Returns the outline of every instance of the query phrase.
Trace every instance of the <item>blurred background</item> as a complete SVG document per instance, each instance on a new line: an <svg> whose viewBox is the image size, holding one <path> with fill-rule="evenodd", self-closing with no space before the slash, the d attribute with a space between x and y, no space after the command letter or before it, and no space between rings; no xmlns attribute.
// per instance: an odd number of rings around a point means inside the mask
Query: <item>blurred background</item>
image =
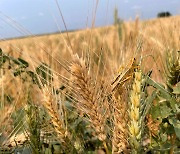
<svg viewBox="0 0 180 154"><path fill-rule="evenodd" d="M119 9L118 10L118 16L123 20L133 20L137 15L141 19L145 20L147 19L156 18L159 12L168 12L172 15L178 15L180 12L180 0L117 0L99 0L96 6L96 0L59 0L58 2L66 24L68 30L75 30L87 28L92 26L93 17L95 16L95 25L96 27L108 25L112 25L114 20L113 13L115 8ZM19 37L29 35L45 34L50 33L54 33L65 30L62 19L59 12L56 0L19 0L0 0L0 39ZM29 31L28 34L21 31L21 29L19 32L15 26L17 23L22 26ZM96 10L97 5L97 12Z"/></svg>

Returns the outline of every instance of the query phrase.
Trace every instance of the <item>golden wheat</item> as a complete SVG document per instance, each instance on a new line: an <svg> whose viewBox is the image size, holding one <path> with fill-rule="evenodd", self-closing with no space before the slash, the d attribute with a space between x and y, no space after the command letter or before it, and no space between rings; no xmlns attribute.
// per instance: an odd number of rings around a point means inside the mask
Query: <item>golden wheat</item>
<svg viewBox="0 0 180 154"><path fill-rule="evenodd" d="M113 113L114 121L113 135L112 142L112 153L120 153L124 152L127 153L128 144L128 140L127 123L128 118L127 111L126 112L127 108L126 102L122 102L124 101L122 97L119 94L118 98L114 98L115 102L113 105L114 111Z"/></svg>
<svg viewBox="0 0 180 154"><path fill-rule="evenodd" d="M60 115L58 111L56 99L55 98L51 92L48 88L49 87L46 87L42 90L43 94L43 104L51 118L52 123L56 132L58 136L58 138L61 142L65 142L65 138L68 137L68 133L64 124L64 120L62 116L61 118Z"/></svg>
<svg viewBox="0 0 180 154"><path fill-rule="evenodd" d="M99 105L105 105L104 102L99 102L100 100L98 95L99 95L97 90L101 90L99 89L98 89L97 85L93 85L90 74L89 75L88 69L86 66L85 61L77 56L75 61L74 62L71 66L71 71L73 75L72 81L74 82L75 87L74 87L77 94L79 98L78 100L79 100L76 106L79 111L84 113L84 114L88 115L91 126L93 127L99 140L104 141L106 138L105 128L106 116L103 112L104 109Z"/></svg>

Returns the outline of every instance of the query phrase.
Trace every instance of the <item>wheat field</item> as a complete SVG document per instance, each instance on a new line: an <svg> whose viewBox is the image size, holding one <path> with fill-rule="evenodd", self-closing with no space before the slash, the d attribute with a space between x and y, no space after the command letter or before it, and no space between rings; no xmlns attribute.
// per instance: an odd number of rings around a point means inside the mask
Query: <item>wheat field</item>
<svg viewBox="0 0 180 154"><path fill-rule="evenodd" d="M180 152L180 34L180 16L174 16L166 18L160 18L144 21L139 20L117 23L111 26L94 28L71 32L66 32L59 34L46 35L0 41L0 82L1 88L0 97L1 101L0 106L0 153L43 153L47 154L52 153L63 153L72 154L76 153L101 154L131 153L135 154L148 153L169 153L171 154Z"/></svg>

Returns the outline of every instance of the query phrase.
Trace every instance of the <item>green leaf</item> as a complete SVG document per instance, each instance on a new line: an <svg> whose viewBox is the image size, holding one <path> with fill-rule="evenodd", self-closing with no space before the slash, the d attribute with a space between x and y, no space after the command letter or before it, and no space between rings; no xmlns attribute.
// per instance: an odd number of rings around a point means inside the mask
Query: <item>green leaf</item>
<svg viewBox="0 0 180 154"><path fill-rule="evenodd" d="M153 100L156 98L158 92L155 90L156 91L152 91L154 92L149 96L146 98L145 103L144 111L142 117L143 122L145 117L146 116L150 109L152 105Z"/></svg>
<svg viewBox="0 0 180 154"><path fill-rule="evenodd" d="M27 71L27 73L30 77L31 78L33 83L38 85L40 88L40 83L39 83L37 75L33 72L31 71Z"/></svg>
<svg viewBox="0 0 180 154"><path fill-rule="evenodd" d="M175 107L176 101L173 95L164 88L164 87L157 83L149 77L148 76L146 82L150 85L159 90L160 94L160 96L170 102L170 104L174 112L175 111L176 113L176 108Z"/></svg>
<svg viewBox="0 0 180 154"><path fill-rule="evenodd" d="M155 119L161 116L160 106L158 105L156 106L154 106L151 111L152 118Z"/></svg>
<svg viewBox="0 0 180 154"><path fill-rule="evenodd" d="M167 139L167 134L165 133L161 133L160 136L163 142L166 142L168 138Z"/></svg>
<svg viewBox="0 0 180 154"><path fill-rule="evenodd" d="M180 139L180 127L174 127L175 132L177 137Z"/></svg>
<svg viewBox="0 0 180 154"><path fill-rule="evenodd" d="M20 69L19 69L15 71L14 74L15 77L21 75L21 73L25 72L24 71Z"/></svg>
<svg viewBox="0 0 180 154"><path fill-rule="evenodd" d="M170 108L165 104L164 104L160 106L161 116L162 118L166 118L170 116L172 114L171 111L172 111L171 108Z"/></svg>
<svg viewBox="0 0 180 154"><path fill-rule="evenodd" d="M23 67L23 68L27 68L29 66L28 62L27 62L24 60L20 58L18 58L18 60L21 64Z"/></svg>
<svg viewBox="0 0 180 154"><path fill-rule="evenodd" d="M174 117L170 118L169 117L169 122L172 126L173 125L176 135L180 140L180 121Z"/></svg>
<svg viewBox="0 0 180 154"><path fill-rule="evenodd" d="M172 113L172 111L171 113L172 109L168 107L166 103L162 103L164 104L158 104L151 109L152 118L154 119L159 118L163 119L168 117L173 114Z"/></svg>
<svg viewBox="0 0 180 154"><path fill-rule="evenodd" d="M8 59L9 58L5 55L2 55L0 58L0 68Z"/></svg>
<svg viewBox="0 0 180 154"><path fill-rule="evenodd" d="M27 68L29 66L28 62L27 62L24 60L20 58L16 59L12 59L13 62L18 65L22 68Z"/></svg>
<svg viewBox="0 0 180 154"><path fill-rule="evenodd" d="M173 92L174 94L178 94L179 96L180 92L180 82L178 82L173 88Z"/></svg>
<svg viewBox="0 0 180 154"><path fill-rule="evenodd" d="M42 63L44 64L39 65L36 69L36 71L40 78L41 82L43 85L48 83L49 82L53 79L52 74L50 67L46 64Z"/></svg>
<svg viewBox="0 0 180 154"><path fill-rule="evenodd" d="M2 49L0 47L0 55L2 55Z"/></svg>

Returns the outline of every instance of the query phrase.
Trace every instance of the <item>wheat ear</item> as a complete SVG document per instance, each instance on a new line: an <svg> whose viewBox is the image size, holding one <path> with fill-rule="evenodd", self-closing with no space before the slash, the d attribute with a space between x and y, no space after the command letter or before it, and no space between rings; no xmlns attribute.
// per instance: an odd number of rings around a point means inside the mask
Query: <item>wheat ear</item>
<svg viewBox="0 0 180 154"><path fill-rule="evenodd" d="M130 138L129 139L132 150L132 153L138 153L140 149L141 135L142 135L141 128L140 106L141 106L140 101L141 103L141 86L142 74L140 70L138 69L134 74L134 80L132 85L132 89L130 93L129 111L129 119L130 117L129 126L129 134Z"/></svg>
<svg viewBox="0 0 180 154"><path fill-rule="evenodd" d="M128 139L127 125L127 121L128 117L126 109L127 109L126 104L121 97L121 96L116 97L118 98L114 98L115 102L113 106L114 106L114 113L113 111L114 121L113 135L112 142L112 153L115 154L121 153L123 152L127 153Z"/></svg>
<svg viewBox="0 0 180 154"><path fill-rule="evenodd" d="M87 115L88 115L89 120L91 125L94 129L99 140L103 141L106 139L105 126L106 119L102 112L103 108L102 106L102 109L100 105L101 103L103 104L105 102L99 102L103 99L99 98L98 89L97 85L95 86L92 81L84 60L79 58L78 55L71 66L71 71L73 75L72 81L75 83L73 88L77 89L75 91L78 97L78 102L76 105L77 109Z"/></svg>
<svg viewBox="0 0 180 154"><path fill-rule="evenodd" d="M61 120L58 112L58 110L56 100L53 94L49 91L47 87L46 86L43 90L43 104L51 118L52 123L57 134L58 138L61 142L65 142L65 138L66 138L68 134L67 135L67 131L64 126L63 117Z"/></svg>

